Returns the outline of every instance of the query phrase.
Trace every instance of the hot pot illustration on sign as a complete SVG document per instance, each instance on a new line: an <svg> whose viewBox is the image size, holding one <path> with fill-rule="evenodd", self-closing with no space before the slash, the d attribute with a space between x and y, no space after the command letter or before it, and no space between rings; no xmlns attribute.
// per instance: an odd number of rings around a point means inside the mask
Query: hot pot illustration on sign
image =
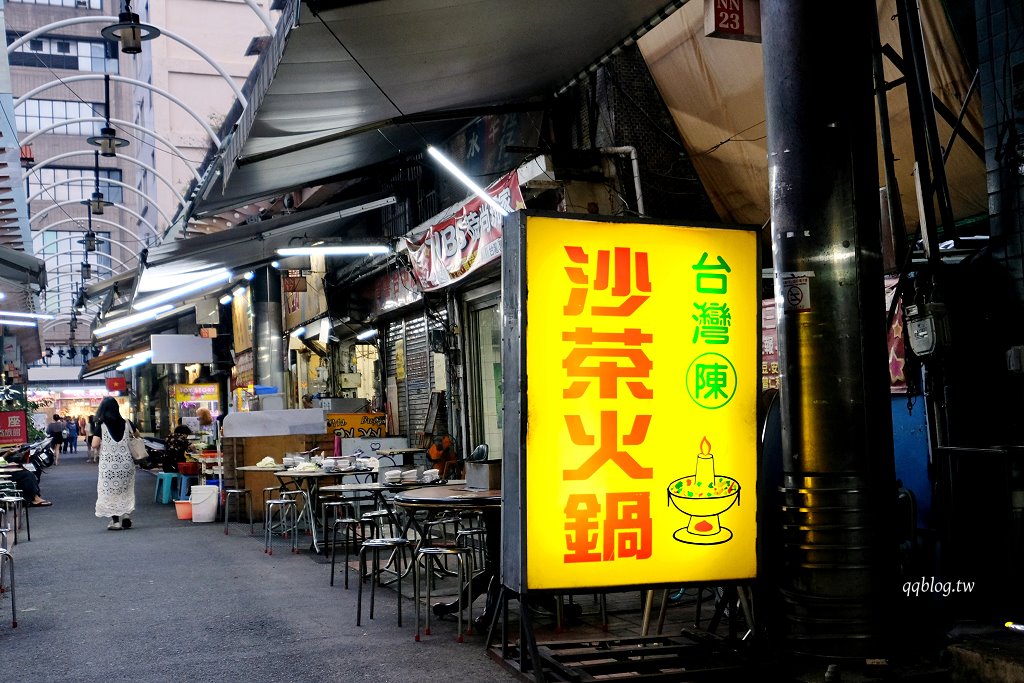
<svg viewBox="0 0 1024 683"><path fill-rule="evenodd" d="M675 531L673 537L680 542L699 545L714 545L729 541L733 536L732 530L720 525L719 516L739 502L740 485L734 478L715 474L714 456L711 452L711 445L706 436L702 439L694 473L674 480L667 488L669 502L677 509L689 517L687 525Z"/></svg>

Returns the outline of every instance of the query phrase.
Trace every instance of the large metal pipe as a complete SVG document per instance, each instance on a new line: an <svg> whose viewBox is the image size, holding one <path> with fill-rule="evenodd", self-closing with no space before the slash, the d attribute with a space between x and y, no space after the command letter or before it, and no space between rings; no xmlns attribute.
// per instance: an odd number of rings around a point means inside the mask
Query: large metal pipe
<svg viewBox="0 0 1024 683"><path fill-rule="evenodd" d="M886 651L885 600L896 583L885 522L895 494L880 233L871 46L872 3L824 3L813 0L765 0L761 3L772 232L780 350L783 478L783 593L786 644L791 650L826 656L865 656Z"/></svg>
<svg viewBox="0 0 1024 683"><path fill-rule="evenodd" d="M255 276L252 282L252 301L254 317L254 372L256 384L277 387L279 392L285 393L284 351L282 321L281 288L280 274L277 269L268 266L255 270Z"/></svg>

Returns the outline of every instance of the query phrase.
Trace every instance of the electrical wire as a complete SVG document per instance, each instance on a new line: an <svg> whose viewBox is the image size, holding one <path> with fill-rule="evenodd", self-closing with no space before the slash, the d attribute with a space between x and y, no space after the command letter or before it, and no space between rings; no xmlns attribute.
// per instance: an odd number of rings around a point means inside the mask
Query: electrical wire
<svg viewBox="0 0 1024 683"><path fill-rule="evenodd" d="M160 147L156 144L147 142L144 138L137 135L133 131L123 130L119 132L136 141L141 145L151 147L155 150L167 154L193 166L200 162L195 162L172 150L166 150ZM69 85L47 64L42 59L38 53L27 51L24 51L32 55L49 74L73 95L79 102L91 106L96 103L86 101ZM111 118L111 111L105 111L105 118ZM18 34L18 32L13 30L10 32L21 38L23 34ZM110 73L104 69L103 74ZM90 73L101 73L94 71L90 71ZM118 73L120 73L120 63L119 65ZM74 38L68 37L69 40Z"/></svg>
<svg viewBox="0 0 1024 683"><path fill-rule="evenodd" d="M309 9L317 19L356 65L380 93L391 105L400 116L404 117L405 113L402 109L369 72L345 44L333 29L322 17L311 4ZM378 128L378 133L401 155L402 150ZM426 139L415 124L410 122L412 128L420 138L425 146L429 144Z"/></svg>
<svg viewBox="0 0 1024 683"><path fill-rule="evenodd" d="M41 57L38 53L26 50L26 52L34 57L41 67L47 70L48 73L76 99L80 102L90 107L94 107L94 103L86 101L49 66ZM141 145L145 147L150 147L156 151L162 152L179 159L193 167L196 163L173 150L166 150L156 144L148 142L142 137L126 130L121 132ZM76 223L83 219L71 215L60 203L56 197L55 191L51 188L45 192L64 215ZM3 107L3 112L6 119L12 130L17 136L17 128L10 118L10 113ZM110 101L104 103L105 107L104 116L109 120L111 116L110 107ZM10 32L20 38L25 35L13 30ZM83 173L82 182L84 188L86 178ZM104 67L103 73L109 73ZM69 41L74 37L68 37ZM108 184L108 190L112 187ZM86 259L88 255L86 251L85 255ZM71 302L73 307L74 301Z"/></svg>

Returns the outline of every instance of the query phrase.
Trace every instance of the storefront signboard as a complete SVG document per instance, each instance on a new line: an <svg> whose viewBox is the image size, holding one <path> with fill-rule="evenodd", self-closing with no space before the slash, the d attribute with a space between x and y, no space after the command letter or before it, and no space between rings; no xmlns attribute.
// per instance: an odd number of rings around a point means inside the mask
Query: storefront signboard
<svg viewBox="0 0 1024 683"><path fill-rule="evenodd" d="M415 278L408 270L401 268L386 271L378 276L363 292L364 298L370 302L370 315L378 315L420 301L423 297Z"/></svg>
<svg viewBox="0 0 1024 683"><path fill-rule="evenodd" d="M251 391L254 380L254 358L253 351L250 349L236 354L234 373L231 379L231 388L233 391L239 389L246 389Z"/></svg>
<svg viewBox="0 0 1024 683"><path fill-rule="evenodd" d="M468 275L484 265L500 258L502 253L502 215L475 195L442 214L422 232L413 231L416 236L399 240L399 250L406 252L421 290L428 291L440 289ZM519 187L518 173L513 171L485 189L506 211L513 212L526 206Z"/></svg>
<svg viewBox="0 0 1024 683"><path fill-rule="evenodd" d="M525 470L524 519L525 588L556 590L747 580L756 576L757 399L760 388L760 278L757 233L745 229L611 222L528 216L525 228Z"/></svg>
<svg viewBox="0 0 1024 683"><path fill-rule="evenodd" d="M218 388L216 384L194 384L192 385L177 385L175 388L175 399L178 404L193 402L219 401Z"/></svg>
<svg viewBox="0 0 1024 683"><path fill-rule="evenodd" d="M0 411L0 445L16 445L28 442L27 429L27 420L25 411L19 410L14 411Z"/></svg>
<svg viewBox="0 0 1024 683"><path fill-rule="evenodd" d="M340 436L347 438L359 438L384 437L386 428L386 415L382 413L328 413L326 417L328 433L333 434L337 431L341 432Z"/></svg>

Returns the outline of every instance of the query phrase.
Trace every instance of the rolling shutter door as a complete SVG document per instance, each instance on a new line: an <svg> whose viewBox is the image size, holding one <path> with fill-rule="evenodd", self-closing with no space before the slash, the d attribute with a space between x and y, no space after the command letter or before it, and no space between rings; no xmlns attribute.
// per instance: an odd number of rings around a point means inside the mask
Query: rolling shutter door
<svg viewBox="0 0 1024 683"><path fill-rule="evenodd" d="M426 313L421 311L419 314L390 322L388 328L387 348L388 378L395 378L400 433L408 437L412 446L419 446L418 437L423 431L434 383L433 368L433 358L429 343L429 330L442 328L443 320L428 320Z"/></svg>

